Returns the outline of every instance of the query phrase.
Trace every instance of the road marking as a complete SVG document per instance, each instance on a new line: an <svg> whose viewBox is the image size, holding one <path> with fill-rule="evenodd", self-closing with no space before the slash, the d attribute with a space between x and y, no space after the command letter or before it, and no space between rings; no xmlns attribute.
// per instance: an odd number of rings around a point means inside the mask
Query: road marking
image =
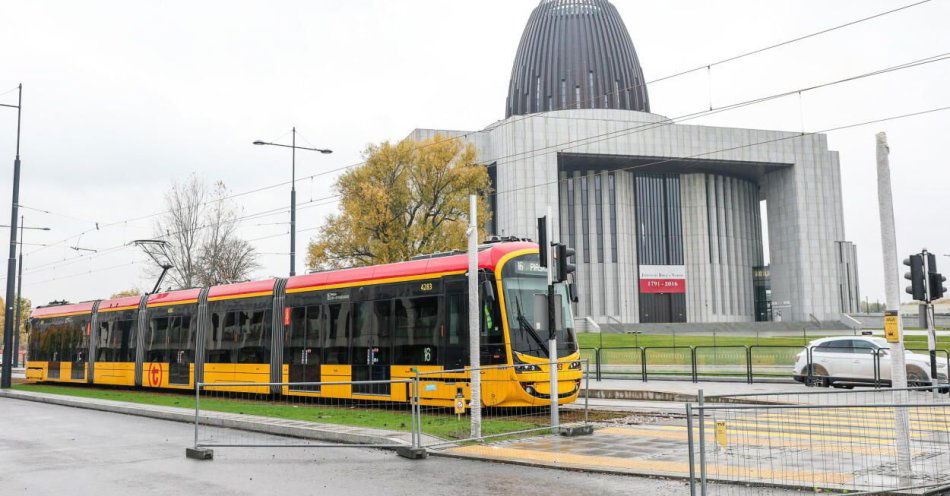
<svg viewBox="0 0 950 496"><path fill-rule="evenodd" d="M895 456L892 442L871 443L876 446L847 445L839 443L830 444L826 443L812 443L813 436L777 436L789 439L804 439L808 441L803 443L760 436L747 436L746 431L730 430L730 440L739 440L741 444L760 446L795 448L826 452L846 452L858 454L874 454L884 456ZM687 432L661 431L646 429L636 429L621 427L597 429L596 434L629 436L641 438L650 438L670 440L676 440L687 441ZM708 431L706 435L708 442L713 443L713 435ZM914 454L924 453L920 450L914 450ZM698 441L698 435L693 437ZM741 433L744 435L732 435Z"/></svg>
<svg viewBox="0 0 950 496"><path fill-rule="evenodd" d="M450 453L473 456L483 458L537 462L551 465L560 464L593 468L612 468L651 473L689 474L689 465L685 462L620 458L534 450L494 446L474 445L448 449ZM722 477L746 479L798 481L813 484L819 483L842 484L850 483L854 478L851 474L797 470L776 470L737 466L708 465L707 474L712 477Z"/></svg>

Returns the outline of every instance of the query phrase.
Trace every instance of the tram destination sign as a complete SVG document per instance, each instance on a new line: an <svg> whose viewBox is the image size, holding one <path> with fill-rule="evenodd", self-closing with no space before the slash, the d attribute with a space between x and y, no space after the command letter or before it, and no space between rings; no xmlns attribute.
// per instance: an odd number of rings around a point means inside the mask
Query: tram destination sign
<svg viewBox="0 0 950 496"><path fill-rule="evenodd" d="M685 265L639 265L639 289L640 293L666 293L681 294L686 292L686 270Z"/></svg>

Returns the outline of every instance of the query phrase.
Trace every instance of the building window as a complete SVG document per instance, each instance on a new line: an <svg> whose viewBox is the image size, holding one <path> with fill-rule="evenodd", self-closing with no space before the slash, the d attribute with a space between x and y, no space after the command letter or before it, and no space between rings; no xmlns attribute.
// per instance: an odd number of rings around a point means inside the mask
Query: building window
<svg viewBox="0 0 950 496"><path fill-rule="evenodd" d="M588 198L589 194L588 189L588 180L587 176L581 176L581 198L582 220L583 254L583 261L586 263L590 263L590 226L588 202Z"/></svg>
<svg viewBox="0 0 950 496"><path fill-rule="evenodd" d="M561 79L560 84L560 100L559 105L560 105L559 109L564 109L568 108L567 92L565 79Z"/></svg>
<svg viewBox="0 0 950 496"><path fill-rule="evenodd" d="M611 261L614 263L618 262L617 220L616 195L616 179L614 173L610 173L608 176L608 198L610 210L610 226L611 248Z"/></svg>
<svg viewBox="0 0 950 496"><path fill-rule="evenodd" d="M620 105L620 89L619 80L615 80L614 83L614 93L613 91L614 102L615 108L622 108Z"/></svg>
<svg viewBox="0 0 950 496"><path fill-rule="evenodd" d="M541 87L541 81L540 76L536 76L536 81L535 106L535 112L541 112L541 94L542 96Z"/></svg>
<svg viewBox="0 0 950 496"><path fill-rule="evenodd" d="M576 221L574 188L574 177L570 175L567 179L567 200L568 210L567 214L568 222L568 243L571 248L576 248Z"/></svg>
<svg viewBox="0 0 950 496"><path fill-rule="evenodd" d="M602 174L598 174L594 176L595 198L595 216L597 240L597 260L600 264L604 262L604 239L603 234L602 181Z"/></svg>
<svg viewBox="0 0 950 496"><path fill-rule="evenodd" d="M590 108L596 108L595 92L594 83L594 75L593 71L589 71L588 78Z"/></svg>

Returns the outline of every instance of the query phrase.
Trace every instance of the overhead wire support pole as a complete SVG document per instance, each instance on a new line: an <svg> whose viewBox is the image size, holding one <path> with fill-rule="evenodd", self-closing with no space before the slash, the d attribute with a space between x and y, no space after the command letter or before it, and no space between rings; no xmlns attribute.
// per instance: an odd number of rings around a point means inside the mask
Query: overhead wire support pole
<svg viewBox="0 0 950 496"><path fill-rule="evenodd" d="M546 234L544 242L547 243L544 252L546 258L547 274L547 293L549 338L548 349L549 356L550 402L551 429L556 432L559 426L558 364L557 341L556 337L557 325L555 314L555 295L553 282L554 278L553 249L553 228L552 209L550 205L546 206L545 228Z"/></svg>
<svg viewBox="0 0 950 496"><path fill-rule="evenodd" d="M477 238L478 234L477 221L477 195L470 195L468 239L468 296L470 380L470 416L471 422L470 437L474 439L480 438L482 433L481 424L481 387L479 314L480 310L479 299Z"/></svg>
<svg viewBox="0 0 950 496"><path fill-rule="evenodd" d="M897 254L896 233L889 163L889 150L886 134L882 132L876 135L877 176L886 297L885 326L885 334L890 345L892 373L892 387L897 388L907 388L907 383L903 332L900 311L900 292L898 275L899 269ZM898 471L903 483L905 477L909 477L912 471L910 449L910 426L907 408L895 408L895 425Z"/></svg>
<svg viewBox="0 0 950 496"><path fill-rule="evenodd" d="M296 139L297 134L295 125L292 128L292 141L291 145L267 142L259 140L253 142L254 145L264 145L291 148L292 152L291 192L290 221L290 259L289 276L295 276L296 272L295 267L296 263L296 190L295 185L296 181L295 166L296 150L299 149L319 152L325 154L330 154L333 150L310 147L296 146Z"/></svg>
<svg viewBox="0 0 950 496"><path fill-rule="evenodd" d="M14 290L16 278L17 232L19 193L20 167L20 146L22 103L22 82L18 87L17 120L16 152L15 153L13 186L11 207L10 242L6 286L6 301L4 326L3 345L2 367L0 367L0 388L10 388L12 380L13 329Z"/></svg>
<svg viewBox="0 0 950 496"><path fill-rule="evenodd" d="M289 276L295 276L296 242L296 201L295 178L295 163L296 141L296 129L294 125L292 129L292 156L291 195L290 230L290 265Z"/></svg>
<svg viewBox="0 0 950 496"><path fill-rule="evenodd" d="M20 326L20 318L22 291L23 250L22 245L19 254L19 258L17 266L18 271L17 282L17 288L15 302L15 318L14 327L13 350L12 367L19 367L19 349L20 345L19 340L21 327ZM22 244L24 237L24 220L22 214L20 217L20 243Z"/></svg>

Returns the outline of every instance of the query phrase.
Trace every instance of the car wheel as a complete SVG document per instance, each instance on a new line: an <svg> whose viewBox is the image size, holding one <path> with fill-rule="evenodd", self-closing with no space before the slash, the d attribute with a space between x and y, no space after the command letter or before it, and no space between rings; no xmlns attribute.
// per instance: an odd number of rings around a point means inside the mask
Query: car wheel
<svg viewBox="0 0 950 496"><path fill-rule="evenodd" d="M930 382L924 372L918 369L912 368L907 369L907 383L908 387L922 387L929 386Z"/></svg>
<svg viewBox="0 0 950 496"><path fill-rule="evenodd" d="M812 367L811 374L806 373L805 384L808 387L827 387L831 384L826 371L821 367Z"/></svg>

